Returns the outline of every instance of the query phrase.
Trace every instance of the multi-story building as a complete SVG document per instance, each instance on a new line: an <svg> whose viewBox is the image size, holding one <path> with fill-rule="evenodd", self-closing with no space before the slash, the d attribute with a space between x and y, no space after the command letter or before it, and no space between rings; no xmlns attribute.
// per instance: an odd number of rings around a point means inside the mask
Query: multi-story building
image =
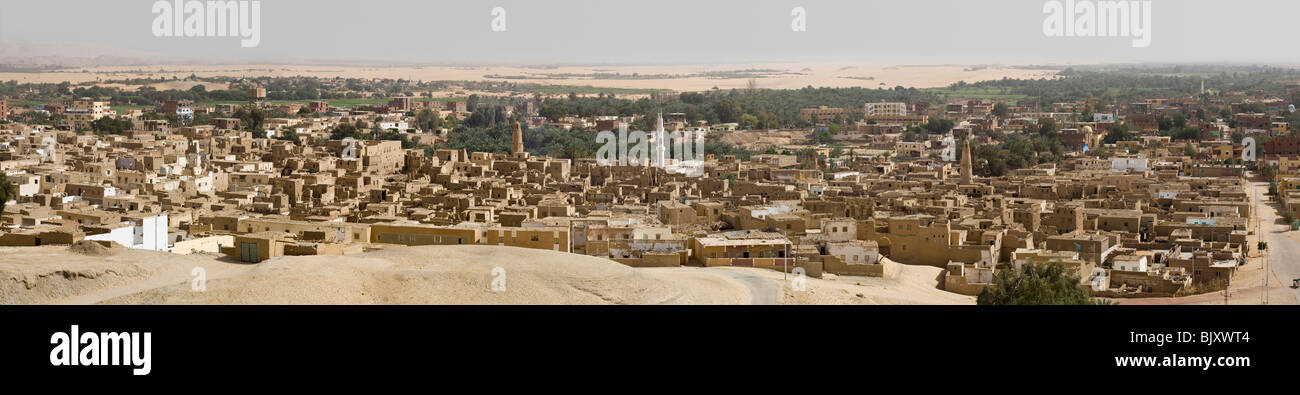
<svg viewBox="0 0 1300 395"><path fill-rule="evenodd" d="M116 114L110 107L108 101L97 101L86 98L72 101L64 113L66 119L73 128L77 130L89 129L92 122L107 116L115 116Z"/></svg>
<svg viewBox="0 0 1300 395"><path fill-rule="evenodd" d="M842 119L847 117L847 111L842 108L835 108L824 106L820 106L816 108L805 108L799 110L800 119L805 122L817 124L825 124L834 122L838 119Z"/></svg>
<svg viewBox="0 0 1300 395"><path fill-rule="evenodd" d="M865 113L868 118L878 116L903 116L908 115L906 103L896 102L882 102L878 103L865 103Z"/></svg>
<svg viewBox="0 0 1300 395"><path fill-rule="evenodd" d="M168 100L163 102L159 109L162 114L175 115L183 121L186 121L193 118L194 112L193 107L193 101L189 100Z"/></svg>

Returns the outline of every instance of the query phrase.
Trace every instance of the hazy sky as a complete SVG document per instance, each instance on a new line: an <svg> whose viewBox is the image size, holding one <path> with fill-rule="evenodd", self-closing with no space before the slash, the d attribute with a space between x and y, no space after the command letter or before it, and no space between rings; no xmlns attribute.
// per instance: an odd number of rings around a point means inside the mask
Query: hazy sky
<svg viewBox="0 0 1300 395"><path fill-rule="evenodd" d="M156 37L151 33L153 0L0 0L0 44L0 58L40 55L82 56L111 55L219 62L310 61L387 61L557 64L562 63L720 63L830 61L901 63L1100 63L1146 61L1272 63L1300 63L1299 0L1152 0L1151 46L1133 49L1130 38L1045 37L1043 30L1045 0L638 0L367 0L261 0L261 43L255 48L240 48L238 37L194 38ZM807 11L807 32L791 32L792 8L801 6ZM491 32L492 7L505 7L507 32Z"/></svg>

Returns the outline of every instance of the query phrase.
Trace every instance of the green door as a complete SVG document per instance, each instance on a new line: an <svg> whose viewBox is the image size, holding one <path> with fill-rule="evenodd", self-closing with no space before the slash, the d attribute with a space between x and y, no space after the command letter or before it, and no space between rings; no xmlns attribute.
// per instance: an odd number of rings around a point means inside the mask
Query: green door
<svg viewBox="0 0 1300 395"><path fill-rule="evenodd" d="M258 247L256 243L248 243L240 243L239 249L240 255L240 260L244 262L250 262L254 263L259 262L258 255Z"/></svg>

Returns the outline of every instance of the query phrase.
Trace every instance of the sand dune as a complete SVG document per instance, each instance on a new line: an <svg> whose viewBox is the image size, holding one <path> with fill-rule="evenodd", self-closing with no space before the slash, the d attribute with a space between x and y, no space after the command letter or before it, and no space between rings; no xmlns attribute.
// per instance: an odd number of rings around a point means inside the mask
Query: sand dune
<svg viewBox="0 0 1300 395"><path fill-rule="evenodd" d="M716 268L633 268L601 258L538 250L492 246L435 246L394 248L352 256L281 257L251 266L204 254L182 256L156 252L117 249L110 256L90 256L71 252L65 247L4 248L0 253L0 304L532 304L747 304L754 303L823 304L879 303L926 304L971 303L970 298L935 290L936 268L909 268L897 279L855 278L809 279L807 291L793 292L778 272L762 269ZM192 290L193 268L202 267L206 275L205 291ZM504 290L494 291L492 285L496 279L504 279Z"/></svg>
<svg viewBox="0 0 1300 395"><path fill-rule="evenodd" d="M65 81L76 83L133 78L186 78L192 74L202 77L276 77L309 76L325 78L380 78L434 81L492 81L636 89L667 89L677 91L703 91L713 89L744 89L751 78L721 78L727 73L749 70L762 70L755 81L760 89L794 89L806 87L840 87L891 88L897 86L923 88L942 87L958 81L971 82L1004 78L1048 78L1056 71L1005 66L972 67L959 65L898 66L881 64L841 63L779 63L774 64L737 64L636 66L628 65L539 67L507 66L456 67L452 66L357 66L267 65L180 65L88 67L37 73L0 73L0 81L14 80L30 83L55 83ZM649 76L668 76L672 78L626 78L634 74ZM620 78L596 77L618 73Z"/></svg>

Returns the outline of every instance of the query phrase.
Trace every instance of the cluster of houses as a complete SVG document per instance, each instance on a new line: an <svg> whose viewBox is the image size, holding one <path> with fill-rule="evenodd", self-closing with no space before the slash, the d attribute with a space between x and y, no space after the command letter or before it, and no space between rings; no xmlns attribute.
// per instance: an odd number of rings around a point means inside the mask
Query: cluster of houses
<svg viewBox="0 0 1300 395"><path fill-rule="evenodd" d="M345 255L398 246L475 244L533 248L604 257L631 266L742 266L845 275L890 276L892 264L927 265L947 269L942 288L970 295L991 284L996 273L1029 264L1062 263L1098 296L1166 295L1225 288L1251 249L1253 208L1243 165L1220 159L1240 152L1230 133L1285 135L1270 115L1237 114L1236 126L1198 119L1192 124L1205 132L1200 140L1174 141L1144 126L1150 115L1196 112L1187 102L1155 100L1121 107L1082 122L1074 105L1095 109L1091 102L1058 104L1062 113L1042 113L1037 105L1012 107L1007 117L993 116L994 101L976 100L940 105L921 103L868 103L860 113L823 108L805 112L811 123L860 118L836 137L840 144L800 149L798 154L755 154L748 158L708 155L703 176L693 177L650 166L609 166L590 159L537 158L523 151L517 123L512 152L404 149L399 141L329 141L324 144L295 143L240 129L236 118L213 118L213 125L143 125L140 133L101 135L12 123L0 127L0 169L16 187L16 195L0 217L0 246L32 246L90 241L179 254L209 253L252 264L285 255ZM984 130L1026 130L1043 118L1058 118L1071 155L1062 161L1017 169L999 177L976 177L969 142L990 140ZM334 108L323 102L308 103L312 116L267 120L273 126L299 128L304 135L328 140L328 129L339 122L365 121L400 126L413 108L433 108L442 116L465 116L463 102L397 100L365 110ZM905 128L937 116L954 120L953 140L901 141ZM1137 139L1115 143L1104 158L1084 153L1103 147L1100 136L1115 122L1132 123ZM107 102L74 101L67 110L73 123L112 113ZM1269 142L1294 149L1267 158L1296 167L1299 143L1279 135ZM788 135L799 131L739 131L722 124L710 135ZM159 106L168 111L218 111L177 102ZM1300 190L1300 177L1281 177L1287 189ZM959 159L932 156L944 149L962 151ZM569 121L620 122L615 117ZM536 118L521 107L523 123ZM672 128L701 126L671 121Z"/></svg>

